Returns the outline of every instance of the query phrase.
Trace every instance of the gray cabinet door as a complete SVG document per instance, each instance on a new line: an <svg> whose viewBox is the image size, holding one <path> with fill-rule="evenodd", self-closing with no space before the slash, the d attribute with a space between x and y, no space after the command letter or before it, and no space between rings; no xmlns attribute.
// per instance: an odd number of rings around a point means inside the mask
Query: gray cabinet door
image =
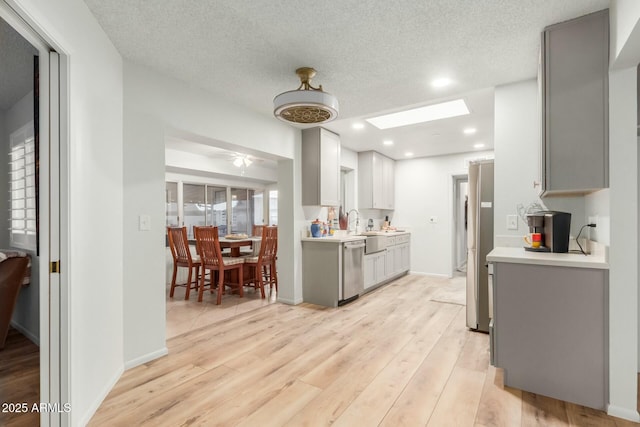
<svg viewBox="0 0 640 427"><path fill-rule="evenodd" d="M608 270L505 263L494 263L493 283L494 311L492 336L493 342L492 360L496 367L504 368L504 385L598 409L604 409L607 402L608 382L607 356L608 348Z"/></svg>
<svg viewBox="0 0 640 427"><path fill-rule="evenodd" d="M542 95L543 99L542 130L543 148L542 195L567 194L582 194L608 187L608 54L609 42L608 9L548 27L542 33Z"/></svg>

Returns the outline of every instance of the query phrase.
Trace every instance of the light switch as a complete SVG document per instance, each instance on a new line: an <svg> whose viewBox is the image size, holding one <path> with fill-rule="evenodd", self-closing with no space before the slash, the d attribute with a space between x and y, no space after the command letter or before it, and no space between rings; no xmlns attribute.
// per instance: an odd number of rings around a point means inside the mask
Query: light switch
<svg viewBox="0 0 640 427"><path fill-rule="evenodd" d="M139 214L139 231L150 231L151 229L151 222L150 215L145 214L141 214L140 216Z"/></svg>
<svg viewBox="0 0 640 427"><path fill-rule="evenodd" d="M518 228L518 226L517 215L507 215L507 229L510 230L517 230Z"/></svg>

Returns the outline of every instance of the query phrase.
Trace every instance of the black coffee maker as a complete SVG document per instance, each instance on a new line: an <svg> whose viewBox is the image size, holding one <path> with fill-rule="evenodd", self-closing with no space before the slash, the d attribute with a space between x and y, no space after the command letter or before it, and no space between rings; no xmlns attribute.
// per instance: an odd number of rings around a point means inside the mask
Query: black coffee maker
<svg viewBox="0 0 640 427"><path fill-rule="evenodd" d="M571 220L571 214L566 212L552 211L540 211L527 216L527 222L532 233L542 233L542 241L543 245L539 248L524 248L530 250L549 252L564 253L568 252Z"/></svg>

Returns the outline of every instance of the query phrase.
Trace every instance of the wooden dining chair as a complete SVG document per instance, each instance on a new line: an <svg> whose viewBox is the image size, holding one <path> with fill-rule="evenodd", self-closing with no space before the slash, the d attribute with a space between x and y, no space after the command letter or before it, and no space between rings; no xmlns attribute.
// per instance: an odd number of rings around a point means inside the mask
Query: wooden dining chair
<svg viewBox="0 0 640 427"><path fill-rule="evenodd" d="M186 227L167 227L168 238L173 260L173 272L170 293L170 297L173 298L176 285L186 287L185 296L185 300L189 299L191 289L198 289L199 285L201 261L199 256L192 256L189 246ZM188 268L188 278L186 283L182 284L177 284L176 282L178 267L184 267ZM192 274L195 269L195 278Z"/></svg>
<svg viewBox="0 0 640 427"><path fill-rule="evenodd" d="M252 228L252 236L261 237L262 235L263 227L264 229L265 225L253 225Z"/></svg>
<svg viewBox="0 0 640 427"><path fill-rule="evenodd" d="M268 269L268 277L270 289L274 287L277 293L278 289L278 281L276 264L277 264L278 237L278 231L277 226L272 226L267 228L271 229L269 240L270 238L270 242L268 248L268 254L267 254L269 262Z"/></svg>
<svg viewBox="0 0 640 427"><path fill-rule="evenodd" d="M196 242L201 259L203 271L200 283L198 301L202 301L204 292L206 271L209 270L211 275L211 287L213 288L215 281L215 273L217 273L217 305L221 304L222 296L225 290L225 286L234 287L238 289L239 296L243 298L243 270L244 258L240 257L223 257L219 242L218 227L194 227ZM225 282L225 273L237 271L237 281L231 282L235 279L232 274L229 274L229 280Z"/></svg>
<svg viewBox="0 0 640 427"><path fill-rule="evenodd" d="M277 228L273 227L263 226L262 232L259 255L251 257L245 257L245 265L249 274L244 283L260 290L262 299L266 298L265 291L265 283L269 283L270 293L273 288L274 284L273 278L275 278L275 268L272 266L274 262L274 255L277 250Z"/></svg>

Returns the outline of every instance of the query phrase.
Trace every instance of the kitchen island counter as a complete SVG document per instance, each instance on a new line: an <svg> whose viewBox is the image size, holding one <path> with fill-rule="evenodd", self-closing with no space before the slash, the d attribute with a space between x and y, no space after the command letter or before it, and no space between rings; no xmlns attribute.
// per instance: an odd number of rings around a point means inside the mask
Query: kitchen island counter
<svg viewBox="0 0 640 427"><path fill-rule="evenodd" d="M608 259L604 248L594 251L594 254L586 255L575 253L565 253L535 252L527 251L523 248L511 247L495 247L487 256L486 261L490 263L498 262L541 265L564 267L572 267L598 269L609 269Z"/></svg>

